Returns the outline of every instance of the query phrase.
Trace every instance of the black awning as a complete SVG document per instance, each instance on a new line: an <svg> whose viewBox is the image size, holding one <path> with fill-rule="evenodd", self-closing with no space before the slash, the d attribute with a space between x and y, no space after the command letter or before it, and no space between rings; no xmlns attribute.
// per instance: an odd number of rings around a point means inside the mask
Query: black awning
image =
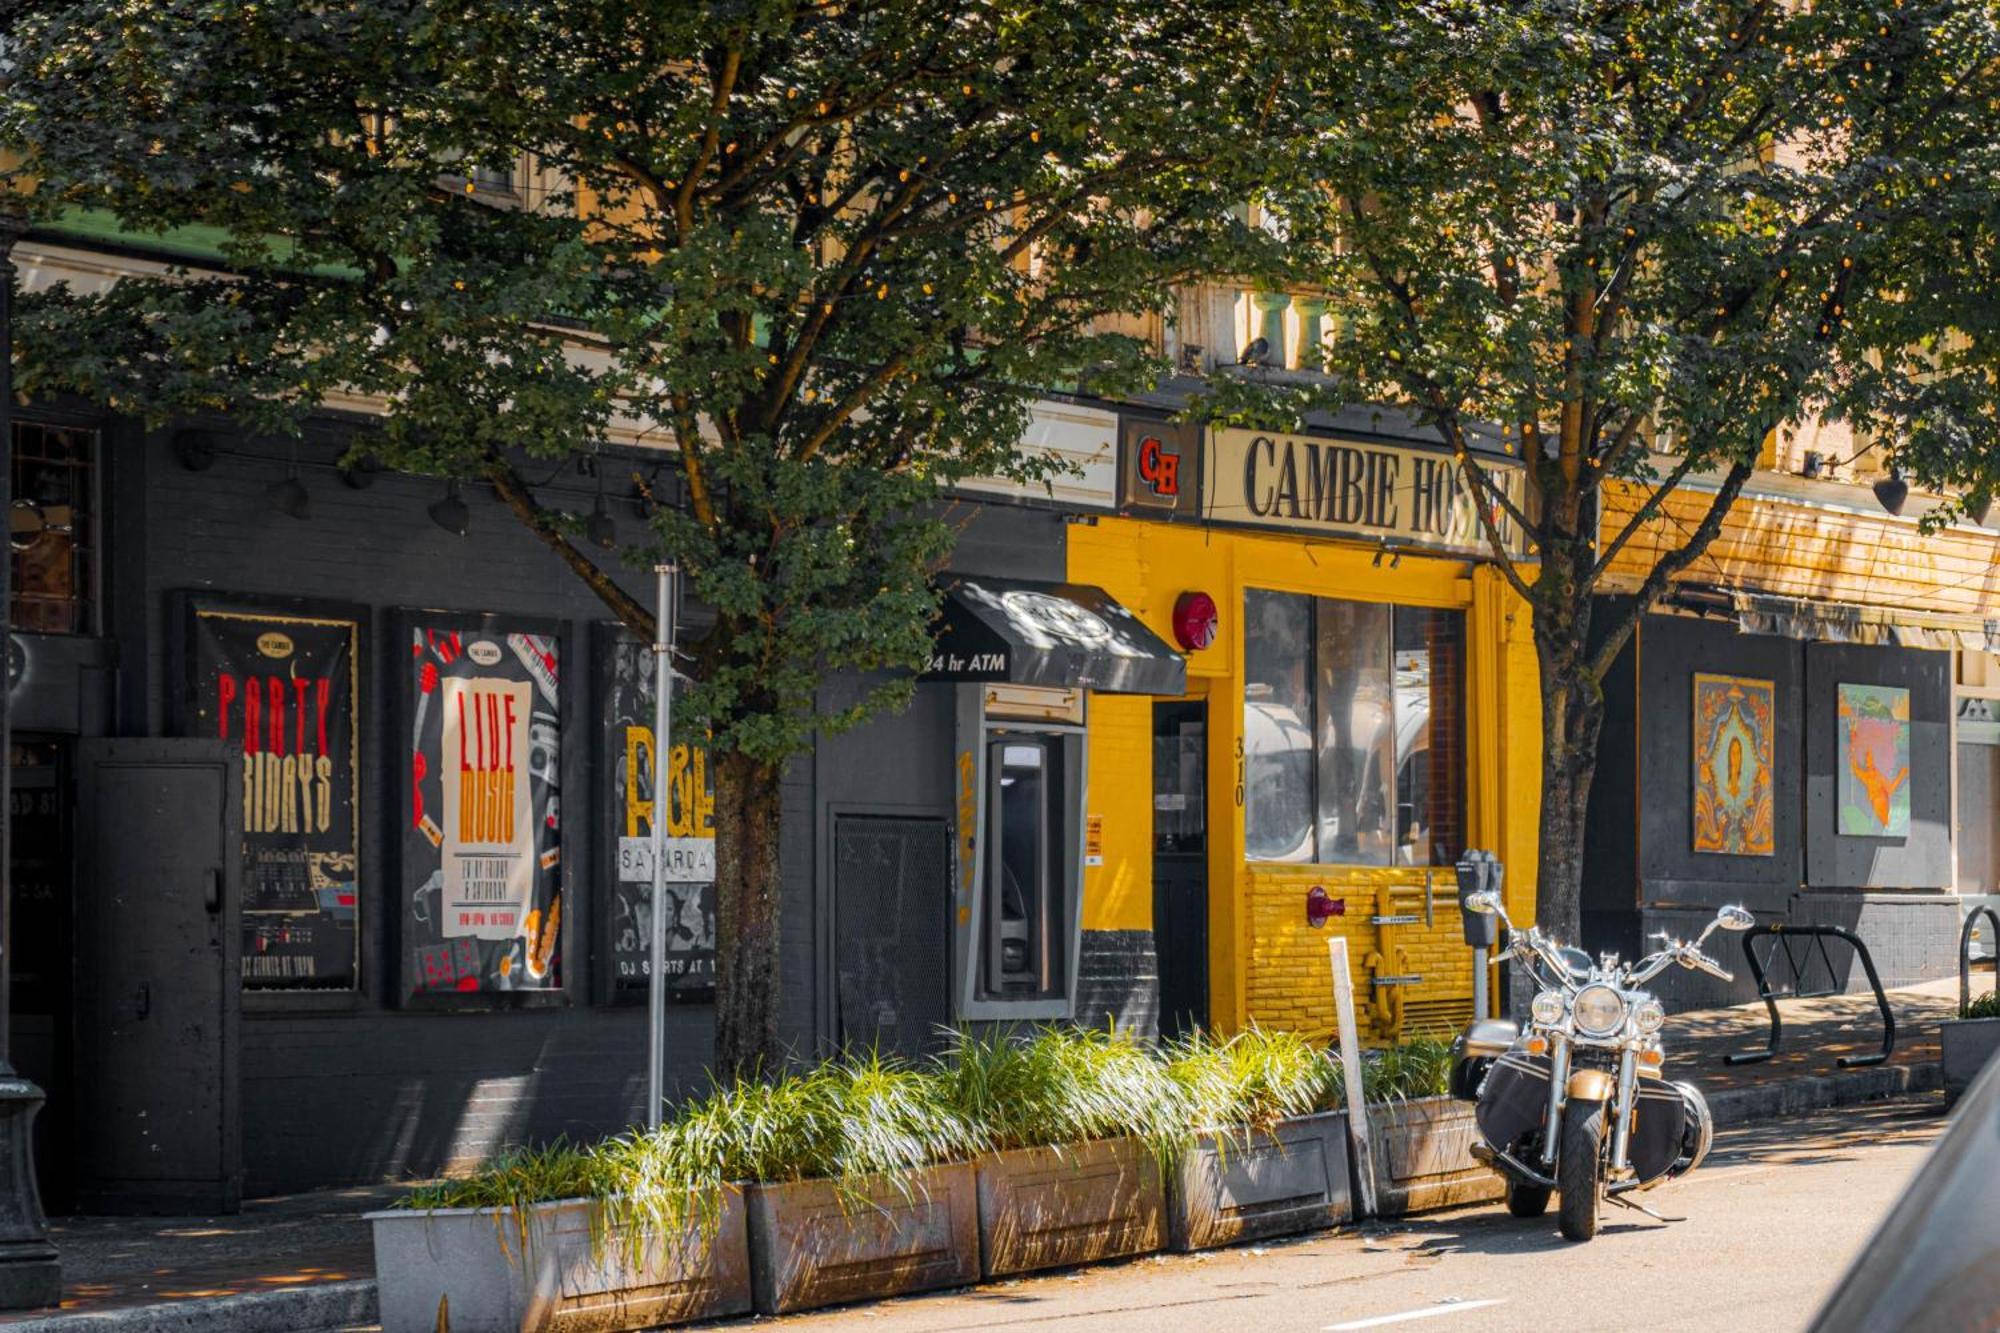
<svg viewBox="0 0 2000 1333"><path fill-rule="evenodd" d="M950 576L942 583L945 599L933 653L921 679L939 681L998 682L1051 687L1085 687L1107 692L1177 696L1186 693L1186 660L1101 588L1089 585L1038 582L980 576Z"/></svg>

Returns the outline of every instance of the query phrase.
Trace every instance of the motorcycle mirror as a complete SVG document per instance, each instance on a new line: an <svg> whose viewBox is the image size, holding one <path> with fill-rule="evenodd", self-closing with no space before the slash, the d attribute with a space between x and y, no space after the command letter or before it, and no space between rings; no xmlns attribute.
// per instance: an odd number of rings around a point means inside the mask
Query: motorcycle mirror
<svg viewBox="0 0 2000 1333"><path fill-rule="evenodd" d="M1756 920L1752 913L1740 905L1724 905L1718 912L1716 920L1722 928L1734 931L1748 930L1755 926Z"/></svg>
<svg viewBox="0 0 2000 1333"><path fill-rule="evenodd" d="M1465 908L1482 915L1489 915L1497 913L1502 909L1497 895L1487 890L1469 894L1464 903Z"/></svg>

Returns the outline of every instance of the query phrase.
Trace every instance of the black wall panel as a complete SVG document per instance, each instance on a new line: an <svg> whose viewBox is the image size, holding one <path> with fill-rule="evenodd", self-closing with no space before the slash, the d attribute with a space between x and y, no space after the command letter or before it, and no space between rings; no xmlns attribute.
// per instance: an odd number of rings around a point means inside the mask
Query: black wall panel
<svg viewBox="0 0 2000 1333"><path fill-rule="evenodd" d="M1640 844L1639 869L1646 903L1712 906L1728 901L1769 910L1782 910L1800 884L1803 865L1801 739L1805 677L1804 644L1779 636L1743 634L1732 623L1679 616L1648 616L1641 627L1639 653L1638 775ZM1698 672L1769 680L1775 683L1773 760L1774 852L1769 856L1728 855L1693 851L1693 677Z"/></svg>
<svg viewBox="0 0 2000 1333"><path fill-rule="evenodd" d="M1950 721L1952 691L1949 652L1814 643L1807 650L1806 766L1808 777L1806 815L1807 843L1806 878L1812 888L1946 888L1953 883ZM1837 767L1841 759L1837 717L1837 686L1844 682L1909 688L1911 705L1910 784L1910 828L1906 838L1845 837L1838 832Z"/></svg>

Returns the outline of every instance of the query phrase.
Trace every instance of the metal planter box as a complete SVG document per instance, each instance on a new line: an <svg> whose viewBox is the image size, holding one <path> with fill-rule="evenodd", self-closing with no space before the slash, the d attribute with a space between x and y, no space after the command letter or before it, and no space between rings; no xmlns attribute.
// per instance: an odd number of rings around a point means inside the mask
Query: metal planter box
<svg viewBox="0 0 2000 1333"><path fill-rule="evenodd" d="M1955 1103L2000 1049L2000 1018L1949 1019L1940 1024L1941 1063L1947 1106Z"/></svg>
<svg viewBox="0 0 2000 1333"><path fill-rule="evenodd" d="M1123 1138L1055 1147L1018 1149L984 1155L976 1161L981 1271L988 1278L1043 1269L1081 1265L1158 1251L1166 1240L1165 1205L1159 1164L1151 1150L1139 1140Z"/></svg>
<svg viewBox="0 0 2000 1333"><path fill-rule="evenodd" d="M1386 1217L1497 1199L1504 1196L1504 1181L1497 1173L1475 1161L1469 1152L1477 1137L1473 1105L1444 1096L1407 1101L1371 1104L1368 1108L1376 1194L1376 1215Z"/></svg>
<svg viewBox="0 0 2000 1333"><path fill-rule="evenodd" d="M1268 1131L1204 1132L1181 1160L1169 1180L1169 1230L1173 1249L1185 1252L1328 1228L1352 1219L1347 1122L1345 1111L1281 1121Z"/></svg>
<svg viewBox="0 0 2000 1333"><path fill-rule="evenodd" d="M726 1189L712 1229L692 1221L671 1231L594 1228L595 1201L567 1200L534 1205L523 1216L508 1208L381 1211L366 1215L372 1225L381 1328L387 1333L432 1333L442 1327L496 1333L599 1333L606 1330L638 1330L750 1311L750 1269L742 1193Z"/></svg>
<svg viewBox="0 0 2000 1333"><path fill-rule="evenodd" d="M973 1167L959 1162L840 1186L824 1180L747 1186L752 1284L757 1312L772 1315L836 1304L972 1284L978 1277L978 1238Z"/></svg>

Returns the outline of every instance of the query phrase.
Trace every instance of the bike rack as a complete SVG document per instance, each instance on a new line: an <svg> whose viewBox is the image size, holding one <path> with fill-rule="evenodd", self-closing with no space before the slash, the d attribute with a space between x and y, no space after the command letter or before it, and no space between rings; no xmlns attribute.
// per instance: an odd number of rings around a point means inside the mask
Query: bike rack
<svg viewBox="0 0 2000 1333"><path fill-rule="evenodd" d="M1896 1031L1894 1016L1865 942L1846 928L1826 925L1787 925L1778 923L1756 926L1744 934L1743 947L1749 967L1756 980L1759 995L1769 1010L1771 1029L1766 1050L1726 1054L1725 1064L1732 1066L1768 1061L1778 1052L1783 1028L1777 1002L1778 998L1817 998L1846 993L1832 988L1807 992L1798 987L1803 974L1798 957L1793 951L1790 937L1810 936L1830 978L1835 975L1824 941L1831 937L1849 942L1863 966L1885 1024L1881 1050L1875 1054L1839 1057L1836 1063L1843 1068L1882 1064L1893 1051ZM1785 990L1775 989L1752 943L1763 936L1777 937L1779 944L1768 952L1774 957L1781 949L1792 970L1794 987ZM1962 988L1966 975L1962 970Z"/></svg>
<svg viewBox="0 0 2000 1333"><path fill-rule="evenodd" d="M1990 906L1982 906L1969 911L1962 926L1958 956L1959 978L1959 1016L1964 1019L1970 1007L1970 949L1974 924L1979 916L1984 915L1994 928L1996 941L1996 969L2000 969L2000 913ZM1996 980L1996 986L2000 986L2000 980Z"/></svg>

